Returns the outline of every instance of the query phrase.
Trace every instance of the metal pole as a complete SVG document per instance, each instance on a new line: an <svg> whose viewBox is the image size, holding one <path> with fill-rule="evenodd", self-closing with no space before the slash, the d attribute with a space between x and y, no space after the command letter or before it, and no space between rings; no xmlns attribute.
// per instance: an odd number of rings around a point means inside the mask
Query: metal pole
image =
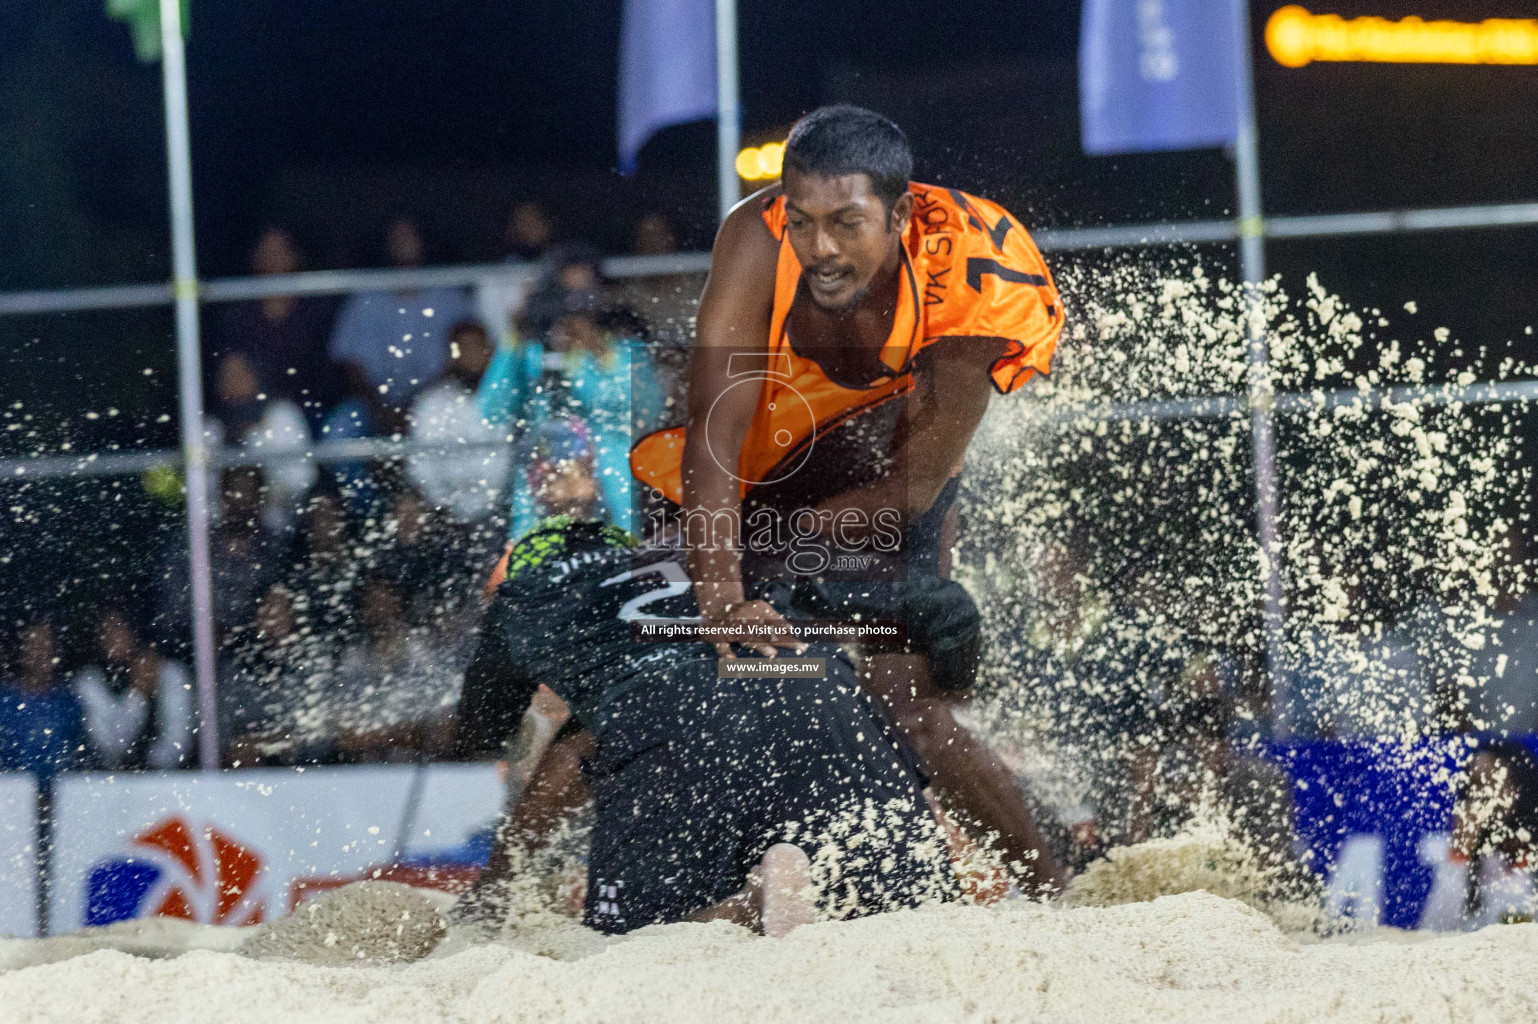
<svg viewBox="0 0 1538 1024"><path fill-rule="evenodd" d="M715 0L716 19L718 131L718 179L719 217L722 222L740 199L740 188L735 163L740 144L740 107L738 73L737 8L736 0Z"/></svg>
<svg viewBox="0 0 1538 1024"><path fill-rule="evenodd" d="M1233 0L1236 8L1238 125L1236 158L1241 268L1249 299L1249 396L1254 464L1257 531L1264 558L1263 577L1264 597L1263 622L1266 644L1266 668L1272 696L1274 730L1279 737L1291 734L1291 720L1283 679L1285 641L1283 591L1281 571L1282 552L1278 536L1278 486L1274 421L1274 392L1268 370L1268 346L1260 287L1265 279L1262 206L1248 0Z"/></svg>
<svg viewBox="0 0 1538 1024"><path fill-rule="evenodd" d="M160 0L163 72L172 231L173 279L176 313L182 446L186 470L187 515L194 659L199 715L199 764L205 771L219 768L219 759L209 534L208 485L208 451L203 432L203 409L198 312L198 288L195 261L185 60L179 0Z"/></svg>

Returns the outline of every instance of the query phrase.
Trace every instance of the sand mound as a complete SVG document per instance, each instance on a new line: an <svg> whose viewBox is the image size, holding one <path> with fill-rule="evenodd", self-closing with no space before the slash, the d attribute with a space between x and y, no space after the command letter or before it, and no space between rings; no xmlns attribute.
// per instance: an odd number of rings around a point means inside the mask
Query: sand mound
<svg viewBox="0 0 1538 1024"><path fill-rule="evenodd" d="M1282 930L1293 933L1317 930L1325 924L1321 909L1306 873L1266 864L1222 822L1207 822L1190 827L1179 835L1113 849L1073 879L1061 902L1068 907L1105 907L1150 901L1160 897L1202 891L1241 902L1269 916Z"/></svg>
<svg viewBox="0 0 1538 1024"><path fill-rule="evenodd" d="M242 955L260 959L283 959L324 966L364 963L379 964L410 962L427 956L447 932L439 901L423 891L398 883L383 881L356 882L307 902L285 917L257 926L238 950Z"/></svg>
<svg viewBox="0 0 1538 1024"><path fill-rule="evenodd" d="M1064 909L1023 902L992 908L956 906L804 927L782 940L759 939L729 924L677 925L644 929L588 958L560 962L492 943L406 965L329 968L198 950L174 960L147 960L109 951L0 975L0 1003L8 1020L75 1023L109 1019L120 1024L271 1021L286 1024L427 1024L431 1022L798 1022L1025 1020L1116 1022L1367 1022L1527 1022L1538 1018L1538 994L1518 966L1538 959L1538 926L1523 924L1411 943L1296 943L1248 906L1204 892L1112 907Z"/></svg>

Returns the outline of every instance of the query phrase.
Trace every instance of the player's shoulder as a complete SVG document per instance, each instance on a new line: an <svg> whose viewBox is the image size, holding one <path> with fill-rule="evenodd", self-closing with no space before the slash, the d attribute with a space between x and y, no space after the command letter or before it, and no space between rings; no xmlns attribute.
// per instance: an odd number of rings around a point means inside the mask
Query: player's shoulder
<svg viewBox="0 0 1538 1024"><path fill-rule="evenodd" d="M968 249L983 246L1002 247L1007 236L1018 232L1021 238L1026 237L1024 226L998 203L958 189L914 182L909 184L913 200L912 222L919 238L942 235L952 237L952 252L963 246Z"/></svg>
<svg viewBox="0 0 1538 1024"><path fill-rule="evenodd" d="M748 249L776 252L783 233L784 207L782 186L777 183L758 191L738 202L727 215L717 233L714 250L719 255L725 246L735 254L737 250Z"/></svg>

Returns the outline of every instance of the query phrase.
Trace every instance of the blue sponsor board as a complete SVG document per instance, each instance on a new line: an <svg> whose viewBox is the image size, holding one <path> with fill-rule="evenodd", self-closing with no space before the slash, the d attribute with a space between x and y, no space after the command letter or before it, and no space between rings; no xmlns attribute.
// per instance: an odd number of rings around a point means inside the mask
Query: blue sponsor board
<svg viewBox="0 0 1538 1024"><path fill-rule="evenodd" d="M1315 871L1330 879L1348 839L1357 836L1378 836L1382 843L1382 924L1405 928L1417 927L1433 881L1433 867L1422 862L1419 852L1423 837L1450 830L1456 794L1456 776L1479 746L1493 738L1449 735L1408 742L1366 738L1321 740L1270 744L1268 754L1292 777L1298 835L1311 854ZM1517 737L1538 755L1538 736Z"/></svg>

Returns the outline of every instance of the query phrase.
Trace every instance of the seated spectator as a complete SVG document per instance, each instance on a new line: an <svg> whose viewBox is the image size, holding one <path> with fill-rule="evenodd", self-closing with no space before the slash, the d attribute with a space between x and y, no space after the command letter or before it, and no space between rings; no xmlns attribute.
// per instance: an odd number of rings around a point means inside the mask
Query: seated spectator
<svg viewBox="0 0 1538 1024"><path fill-rule="evenodd" d="M637 221L634 232L633 252L637 255L644 256L666 255L676 252L678 248L677 237L672 225L664 213L655 210L646 213Z"/></svg>
<svg viewBox="0 0 1538 1024"><path fill-rule="evenodd" d="M544 258L555 241L557 233L556 221L538 201L524 201L515 205L510 212L505 230L506 258L510 261L533 262Z"/></svg>
<svg viewBox="0 0 1538 1024"><path fill-rule="evenodd" d="M288 564L286 540L266 525L264 517L265 475L256 467L229 467L222 472L218 518L209 538L216 642L222 644L253 623L258 600L272 583L280 580ZM184 644L191 631L190 575L185 534L178 535L168 546L160 583L158 627L167 641Z"/></svg>
<svg viewBox="0 0 1538 1024"><path fill-rule="evenodd" d="M34 618L21 628L9 672L0 674L0 770L26 770L46 780L59 772L81 767L86 763L86 737L81 704L58 672L54 630L47 618Z"/></svg>
<svg viewBox="0 0 1538 1024"><path fill-rule="evenodd" d="M330 745L329 727L333 714L329 667L317 666L303 642L292 591L276 583L262 595L254 628L222 664L219 690L221 731L225 746L224 762L234 767L315 763L326 758Z"/></svg>
<svg viewBox="0 0 1538 1024"><path fill-rule="evenodd" d="M551 347L565 357L562 374L566 413L584 419L590 433L593 463L602 503L602 518L615 525L639 534L639 509L628 455L637 436L659 427L664 408L662 389L644 342L644 327L625 310L588 308L582 295L575 293L567 311L559 318L551 332Z"/></svg>
<svg viewBox="0 0 1538 1024"><path fill-rule="evenodd" d="M535 284L525 274L513 272L503 276L486 276L481 278L475 290L477 312L483 325L487 327L494 345L500 346L512 344L515 314L522 309ZM510 212L504 230L504 259L509 265L536 264L543 261L556 237L556 225L554 220L538 202L527 201L516 204Z"/></svg>
<svg viewBox="0 0 1538 1024"><path fill-rule="evenodd" d="M441 445L446 449L414 454L406 463L411 479L430 503L446 511L456 522L470 524L486 520L501 504L509 463L505 429L494 426L483 418L475 395L492 357L491 343L484 328L476 321L461 321L451 332L451 359L443 380L416 397L410 416L412 437L419 442ZM461 453L453 450L455 446L475 446Z"/></svg>
<svg viewBox="0 0 1538 1024"><path fill-rule="evenodd" d="M343 306L331 335L329 355L342 369L346 399L327 420L327 434L333 438L400 432L412 398L439 377L449 360L449 329L456 323L474 316L474 305L466 289L442 288L356 293ZM424 263L424 244L416 221L403 217L392 222L387 231L387 245L391 266L403 269L419 267Z"/></svg>
<svg viewBox="0 0 1538 1024"><path fill-rule="evenodd" d="M311 496L298 524L295 547L284 582L292 597L298 629L311 647L322 647L334 640L339 642L350 625L356 569L353 558L351 529L341 499L334 491L322 489Z"/></svg>
<svg viewBox="0 0 1538 1024"><path fill-rule="evenodd" d="M556 461L571 463L554 483L558 488L575 481L580 460L586 460L598 489L598 509L603 519L636 533L639 513L628 454L637 435L662 426L667 404L659 375L645 344L645 330L639 319L623 308L605 305L600 292L577 287L588 283L603 288L595 255L568 250L525 309L524 322L528 340L511 349L498 351L480 386L481 415L490 423L520 425L525 433L533 436L548 420L566 418L575 428L552 427L564 440L531 436L521 440L510 485L513 501L510 534L519 537L539 519L529 474L549 475L537 466L540 448L570 443L580 434L581 456L556 454Z"/></svg>
<svg viewBox="0 0 1538 1024"><path fill-rule="evenodd" d="M1491 924L1533 920L1538 913L1538 761L1528 747L1516 741L1497 741L1476 753L1467 767L1464 785L1455 807L1449 859L1464 880L1462 906L1444 907L1439 921L1423 922L1422 926L1443 929L1482 927Z"/></svg>
<svg viewBox="0 0 1538 1024"><path fill-rule="evenodd" d="M215 413L223 420L231 437L239 437L261 417L261 406L269 401L286 400L302 411L311 429L317 429L337 397L337 372L327 356L327 341L336 307L331 300L314 297L274 296L217 306L213 324L215 397ZM284 275L298 272L302 260L290 232L275 225L264 230L251 254L251 271L258 276Z"/></svg>
<svg viewBox="0 0 1538 1024"><path fill-rule="evenodd" d="M694 321L703 284L702 274L668 273L629 277L618 291L619 301L637 314L646 325L649 335L659 343L672 346L687 346L693 338ZM635 225L632 252L639 256L666 256L678 251L677 235L667 216L657 210L642 215Z"/></svg>
<svg viewBox="0 0 1538 1024"><path fill-rule="evenodd" d="M291 529L305 496L315 482L318 472L314 462L304 457L311 448L312 438L306 418L292 402L281 399L266 403L261 419L237 440L241 446L262 456L266 485L264 490L263 519L268 529L281 533Z"/></svg>
<svg viewBox="0 0 1538 1024"><path fill-rule="evenodd" d="M73 675L73 689L84 711L84 722L95 764L109 770L154 768L171 770L194 763L192 683L183 665L159 656L152 645L140 640L122 608L111 608L101 617L97 635L97 656L94 663Z"/></svg>
<svg viewBox="0 0 1538 1024"><path fill-rule="evenodd" d="M455 557L456 539L444 520L409 483L399 479L393 484L390 510L383 521L387 544L374 552L372 573L395 584L404 606L407 625L429 640L433 631L440 628L451 630L458 624L442 621L451 614L456 584L461 578Z"/></svg>
<svg viewBox="0 0 1538 1024"><path fill-rule="evenodd" d="M1218 655L1206 654L1189 658L1179 680L1161 700L1155 718L1164 742L1157 758L1158 796L1149 811L1158 822L1157 834L1170 834L1206 801L1213 801L1261 861L1271 867L1291 867L1302 878L1301 866L1294 862L1295 809L1290 780L1282 767L1258 754L1258 747L1233 741L1238 709L1235 665Z"/></svg>
<svg viewBox="0 0 1538 1024"><path fill-rule="evenodd" d="M581 518L595 518L601 499L595 471L591 438L584 422L574 417L562 415L551 417L531 426L515 449L510 536L522 536L547 516L565 514Z"/></svg>
<svg viewBox="0 0 1538 1024"><path fill-rule="evenodd" d="M1373 641L1360 631L1361 618L1355 614L1335 628L1308 627L1301 632L1290 655L1291 665L1282 673L1288 689L1282 708L1288 716L1294 734L1303 737L1380 736L1410 737L1422 732L1432 713L1432 687L1423 658L1426 649L1422 639L1441 617L1438 609L1428 606L1406 610L1397 626Z"/></svg>
<svg viewBox="0 0 1538 1024"><path fill-rule="evenodd" d="M459 675L407 622L403 597L397 584L386 576L374 575L363 581L357 602L364 636L344 656L336 684L336 720L339 751L351 761L399 760L448 750L452 739L452 715L458 701Z"/></svg>
<svg viewBox="0 0 1538 1024"><path fill-rule="evenodd" d="M603 295L609 291L610 284L602 274L601 253L590 244L570 241L553 247L548 255L545 269L529 296L519 319L519 333L524 340L545 340L557 320L565 313L572 295L597 295L601 305Z"/></svg>
<svg viewBox="0 0 1538 1024"><path fill-rule="evenodd" d="M1471 702L1470 712L1480 728L1508 735L1538 733L1538 592L1513 572L1497 573L1498 594L1491 612L1502 621L1491 642L1484 647L1476 673L1479 684L1477 691L1469 695ZM1506 540L1510 565L1519 566L1527 563L1530 546L1518 528L1513 527Z"/></svg>

